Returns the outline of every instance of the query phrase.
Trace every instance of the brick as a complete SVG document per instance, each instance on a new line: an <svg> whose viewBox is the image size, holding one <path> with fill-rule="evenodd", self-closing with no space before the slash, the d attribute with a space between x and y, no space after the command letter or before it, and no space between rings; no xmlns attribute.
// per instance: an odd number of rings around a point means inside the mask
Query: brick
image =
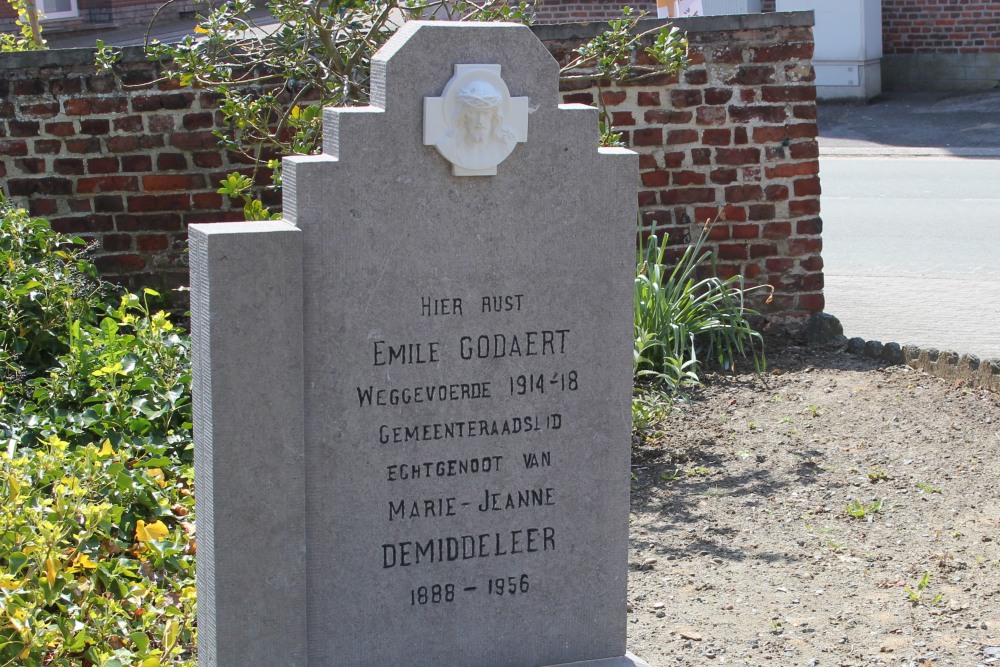
<svg viewBox="0 0 1000 667"><path fill-rule="evenodd" d="M732 183L736 181L738 176L736 169L730 168L719 168L717 169L713 169L710 173L710 178L713 183L724 185Z"/></svg>
<svg viewBox="0 0 1000 667"><path fill-rule="evenodd" d="M121 191L130 192L134 192L138 191L139 183L137 178L133 176L98 176L94 177L80 178L77 182L77 191L82 194L91 193L99 193Z"/></svg>
<svg viewBox="0 0 1000 667"><path fill-rule="evenodd" d="M708 84L708 74L706 70L702 69L689 69L684 74L684 79L687 84L698 86Z"/></svg>
<svg viewBox="0 0 1000 667"><path fill-rule="evenodd" d="M114 153L133 152L140 149L141 142L139 136L116 136L107 138L106 144L109 151Z"/></svg>
<svg viewBox="0 0 1000 667"><path fill-rule="evenodd" d="M716 150L715 159L716 164L725 165L734 165L755 164L760 162L760 150L754 146L749 148L720 148Z"/></svg>
<svg viewBox="0 0 1000 667"><path fill-rule="evenodd" d="M672 130L668 132L666 141L667 145L671 145L695 143L699 143L699 136L697 131L688 129L684 129L682 130Z"/></svg>
<svg viewBox="0 0 1000 667"><path fill-rule="evenodd" d="M146 194L127 197L127 208L130 213L139 213L190 210L191 206L189 194L180 194L158 195Z"/></svg>
<svg viewBox="0 0 1000 667"><path fill-rule="evenodd" d="M43 102L45 103L19 104L18 106L22 116L32 116L46 119L55 117L60 111L60 106L58 102Z"/></svg>
<svg viewBox="0 0 1000 667"><path fill-rule="evenodd" d="M759 126L752 129L754 142L760 144L774 142L781 142L787 139L785 126Z"/></svg>
<svg viewBox="0 0 1000 667"><path fill-rule="evenodd" d="M663 154L664 162L664 166L668 168L679 168L684 164L686 156L685 152L666 152Z"/></svg>
<svg viewBox="0 0 1000 667"><path fill-rule="evenodd" d="M182 170L188 168L187 156L183 153L161 153L157 158L157 170ZM216 167L221 165L211 165Z"/></svg>
<svg viewBox="0 0 1000 667"><path fill-rule="evenodd" d="M632 112L622 111L614 111L612 114L612 127L629 126L634 126L636 122Z"/></svg>
<svg viewBox="0 0 1000 667"><path fill-rule="evenodd" d="M818 161L781 164L771 167L765 168L765 174L767 178L782 178L818 174L819 172L819 165Z"/></svg>
<svg viewBox="0 0 1000 667"><path fill-rule="evenodd" d="M721 126L726 124L728 117L726 108L722 107L703 106L698 108L696 112L697 116L697 124L703 126Z"/></svg>
<svg viewBox="0 0 1000 667"><path fill-rule="evenodd" d="M818 217L813 219L796 221L796 233L800 235L818 235L822 233L822 220Z"/></svg>
<svg viewBox="0 0 1000 667"><path fill-rule="evenodd" d="M670 97L672 106L676 108L685 108L698 106L703 103L703 96L701 90L679 89L671 90Z"/></svg>
<svg viewBox="0 0 1000 667"><path fill-rule="evenodd" d="M67 78L52 79L49 86L52 96L56 98L62 98L71 95L80 94L83 90L83 81L81 77Z"/></svg>
<svg viewBox="0 0 1000 667"><path fill-rule="evenodd" d="M779 239L788 238L792 232L792 227L790 222L784 221L766 223L763 227L763 237L771 239Z"/></svg>
<svg viewBox="0 0 1000 667"><path fill-rule="evenodd" d="M62 142L59 140L37 140L33 142L33 149L36 154L56 154L62 152ZM3 146L1 141L0 144L0 153L3 153Z"/></svg>
<svg viewBox="0 0 1000 667"><path fill-rule="evenodd" d="M730 186L725 188L725 198L728 203L741 203L751 201L759 201L764 197L762 188L758 185L744 185L740 186Z"/></svg>
<svg viewBox="0 0 1000 667"><path fill-rule="evenodd" d="M677 111L662 109L645 111L644 118L647 123L655 124L674 125L683 125L689 123L693 117L693 113L686 111Z"/></svg>
<svg viewBox="0 0 1000 667"><path fill-rule="evenodd" d="M0 155L7 157L27 156L28 152L27 142L23 140L0 140Z"/></svg>
<svg viewBox="0 0 1000 667"><path fill-rule="evenodd" d="M798 217L808 215L817 215L820 211L820 201L817 199L806 199L804 200L791 200L789 203L789 214L794 217Z"/></svg>
<svg viewBox="0 0 1000 667"><path fill-rule="evenodd" d="M124 211L124 205L122 197L117 195L101 195L93 198L94 204L94 210L99 213L115 213Z"/></svg>
<svg viewBox="0 0 1000 667"><path fill-rule="evenodd" d="M83 158L58 158L53 161L53 168L56 173L63 175L81 175L85 173L85 166Z"/></svg>
<svg viewBox="0 0 1000 667"><path fill-rule="evenodd" d="M710 105L720 105L728 103L732 98L733 94L733 90L728 88L708 88L704 94L705 104Z"/></svg>
<svg viewBox="0 0 1000 667"><path fill-rule="evenodd" d="M749 249L749 254L751 258L756 259L768 257L773 257L778 254L777 246L774 244L758 243L756 244L752 244ZM792 262L789 267L793 266L795 262Z"/></svg>
<svg viewBox="0 0 1000 667"><path fill-rule="evenodd" d="M68 206L71 212L76 213L90 213L92 209L91 201L87 198L70 198L68 201Z"/></svg>
<svg viewBox="0 0 1000 667"><path fill-rule="evenodd" d="M732 226L731 234L733 239L749 240L758 238L760 234L760 226L753 224L740 224Z"/></svg>
<svg viewBox="0 0 1000 667"><path fill-rule="evenodd" d="M707 203L715 201L715 190L711 188L675 188L661 192L661 203L665 205L687 204L698 203Z"/></svg>
<svg viewBox="0 0 1000 667"><path fill-rule="evenodd" d="M814 105L799 105L792 108L793 115L796 119L811 120L817 120L817 107Z"/></svg>
<svg viewBox="0 0 1000 667"><path fill-rule="evenodd" d="M731 105L729 108L729 116L734 122L744 124L749 124L755 121L766 123L784 123L787 118L787 112L784 106L741 106Z"/></svg>
<svg viewBox="0 0 1000 667"><path fill-rule="evenodd" d="M822 257L818 255L815 255L799 261L799 265L803 270L810 271L821 271L824 267L824 263Z"/></svg>
<svg viewBox="0 0 1000 667"><path fill-rule="evenodd" d="M169 247L169 240L167 236L161 235L150 235L140 235L136 237L136 250L140 252L155 252L165 250Z"/></svg>
<svg viewBox="0 0 1000 667"><path fill-rule="evenodd" d="M790 146L790 156L794 159L799 160L819 157L819 148L818 143L814 140L809 140L804 142L794 143Z"/></svg>
<svg viewBox="0 0 1000 667"><path fill-rule="evenodd" d="M43 95L47 92L44 83L41 79L33 78L29 79L22 79L13 81L13 96L39 96Z"/></svg>
<svg viewBox="0 0 1000 667"><path fill-rule="evenodd" d="M721 260L725 261L742 260L748 259L748 247L743 244L721 244L718 246L717 257Z"/></svg>
<svg viewBox="0 0 1000 667"><path fill-rule="evenodd" d="M736 72L724 82L728 85L735 85L756 86L774 83L776 72L774 66L752 65L746 65L738 68Z"/></svg>
<svg viewBox="0 0 1000 667"><path fill-rule="evenodd" d="M693 164L699 166L707 166L711 164L712 156L711 149L705 148L696 148L691 150L691 159Z"/></svg>
<svg viewBox="0 0 1000 667"><path fill-rule="evenodd" d="M814 313L822 312L825 307L825 299L823 294L804 294L797 296L796 301L798 308L804 311Z"/></svg>
<svg viewBox="0 0 1000 667"><path fill-rule="evenodd" d="M218 138L211 131L201 130L202 131L182 132L174 132L170 134L170 145L179 149L197 149L218 144Z"/></svg>
<svg viewBox="0 0 1000 667"><path fill-rule="evenodd" d="M198 209L221 210L225 203L223 196L217 193L211 192L193 193L192 198L193 208Z"/></svg>
<svg viewBox="0 0 1000 667"><path fill-rule="evenodd" d="M750 50L750 61L756 63L778 62L789 61L810 60L813 56L814 46L812 42L804 42L802 43L785 43L780 45L757 47Z"/></svg>
<svg viewBox="0 0 1000 667"><path fill-rule="evenodd" d="M746 222L747 218L747 214L745 208L740 206L735 206L731 204L727 204L722 210L719 219L730 222Z"/></svg>
<svg viewBox="0 0 1000 667"><path fill-rule="evenodd" d="M702 132L701 142L706 145L715 146L728 146L731 142L731 131L728 129L707 129Z"/></svg>
<svg viewBox="0 0 1000 667"><path fill-rule="evenodd" d="M656 159L653 155L645 154L639 154L639 164L640 170L646 170L653 169L657 168L657 164Z"/></svg>
<svg viewBox="0 0 1000 667"><path fill-rule="evenodd" d="M639 207L648 207L656 204L657 198L657 191L639 191L637 201Z"/></svg>
<svg viewBox="0 0 1000 667"><path fill-rule="evenodd" d="M51 195L71 195L73 191L73 183L70 179L54 177L44 178L11 178L6 181L10 195L14 196Z"/></svg>
<svg viewBox="0 0 1000 667"><path fill-rule="evenodd" d="M711 55L712 64L741 64L745 62L743 47L736 45L726 45L728 46L718 47L712 50Z"/></svg>
<svg viewBox="0 0 1000 667"><path fill-rule="evenodd" d="M779 257L766 259L765 266L767 270L776 273L786 273L795 267L795 260L791 258Z"/></svg>
<svg viewBox="0 0 1000 667"><path fill-rule="evenodd" d="M175 131L175 117L168 115L149 115L147 118L147 123L149 132L154 133L167 133Z"/></svg>
<svg viewBox="0 0 1000 667"><path fill-rule="evenodd" d="M92 99L88 98L75 98L71 99L66 99L63 103L64 112L68 115L90 115L92 111L91 105Z"/></svg>
<svg viewBox="0 0 1000 667"><path fill-rule="evenodd" d="M214 114L210 112L203 112L199 113L193 113L185 114L183 118L182 124L185 129L189 130L210 129L215 127L215 121Z"/></svg>
<svg viewBox="0 0 1000 667"><path fill-rule="evenodd" d="M87 160L87 171L91 174L100 174L117 173L120 169L120 163L117 157L102 157L98 158L92 158Z"/></svg>
<svg viewBox="0 0 1000 667"><path fill-rule="evenodd" d="M683 187L693 185L706 185L706 178L705 173L687 170L673 172L672 177L672 182L674 186Z"/></svg>
<svg viewBox="0 0 1000 667"><path fill-rule="evenodd" d="M44 129L45 133L50 135L63 137L75 135L76 133L76 128L74 122L50 122L45 124Z"/></svg>
<svg viewBox="0 0 1000 667"><path fill-rule="evenodd" d="M165 175L146 175L141 178L144 192L150 192L183 191L204 189L206 186L205 176L200 174L169 174Z"/></svg>
<svg viewBox="0 0 1000 667"><path fill-rule="evenodd" d="M15 168L26 174L37 174L44 173L46 169L45 160L40 158L22 158L18 159L15 159L14 164Z"/></svg>
<svg viewBox="0 0 1000 667"><path fill-rule="evenodd" d="M816 86L808 85L795 86L764 86L762 89L762 100L765 102L795 102L814 101L816 98Z"/></svg>
<svg viewBox="0 0 1000 667"><path fill-rule="evenodd" d="M113 222L110 216L91 214L84 216L77 216L54 218L50 221L53 229L58 232L66 234L86 234L90 233L111 231L114 227Z"/></svg>
<svg viewBox="0 0 1000 667"><path fill-rule="evenodd" d="M641 173L641 179L642 185L646 187L666 187L669 183L669 173L665 171L661 171L652 171Z"/></svg>
<svg viewBox="0 0 1000 667"><path fill-rule="evenodd" d="M103 249L107 252L120 252L127 251L132 249L132 235L128 234L105 234L101 241Z"/></svg>
<svg viewBox="0 0 1000 667"><path fill-rule="evenodd" d="M785 129L788 139L809 138L814 138L818 136L818 127L816 123L801 123L797 124L786 125Z"/></svg>
<svg viewBox="0 0 1000 667"><path fill-rule="evenodd" d="M97 93L109 93L117 89L117 83L113 76L107 75L91 75L84 78L87 91Z"/></svg>
<svg viewBox="0 0 1000 667"><path fill-rule="evenodd" d="M755 221L766 221L774 219L776 211L774 204L756 204L749 206L748 211L749 219Z"/></svg>
<svg viewBox="0 0 1000 667"><path fill-rule="evenodd" d="M563 102L567 104L581 104L589 106L595 106L595 103L593 94L589 92L576 92L578 93L567 94L563 96Z"/></svg>
<svg viewBox="0 0 1000 667"><path fill-rule="evenodd" d="M748 135L747 128L743 126L739 126L734 129L734 144L739 145L745 145L749 143L749 139Z"/></svg>
<svg viewBox="0 0 1000 667"><path fill-rule="evenodd" d="M627 98L626 92L618 90L612 91L604 91L601 95L601 100L605 106L616 106L625 102Z"/></svg>
<svg viewBox="0 0 1000 667"><path fill-rule="evenodd" d="M109 133L111 128L111 124L109 120L105 119L84 119L80 121L81 133L92 135L105 135Z"/></svg>
<svg viewBox="0 0 1000 667"><path fill-rule="evenodd" d="M770 184L765 189L765 199L769 201L776 201L787 200L789 197L789 190L787 186L779 184Z"/></svg>
<svg viewBox="0 0 1000 667"><path fill-rule="evenodd" d="M182 216L177 213L155 213L142 215L117 215L115 221L117 229L121 231L176 231L182 229ZM226 216L213 212L215 222ZM206 223L214 220L205 220Z"/></svg>
<svg viewBox="0 0 1000 667"><path fill-rule="evenodd" d="M795 196L799 197L816 196L818 197L821 193L820 179L817 177L812 178L796 180L793 185Z"/></svg>
<svg viewBox="0 0 1000 667"><path fill-rule="evenodd" d="M95 259L95 264L100 272L104 274L127 274L143 270L146 266L146 262L141 256L133 254L116 254L114 255L106 255L100 256Z"/></svg>
<svg viewBox="0 0 1000 667"><path fill-rule="evenodd" d="M31 216L52 216L56 214L58 210L58 201L54 199L43 199L35 197L28 201L28 209Z"/></svg>
<svg viewBox="0 0 1000 667"><path fill-rule="evenodd" d="M41 124L37 121L26 121L10 120L8 123L8 129L11 137L36 137L40 132Z"/></svg>
<svg viewBox="0 0 1000 667"><path fill-rule="evenodd" d="M114 119L113 124L116 132L132 133L141 132L143 131L143 123L142 116L136 115L130 115L117 118Z"/></svg>
<svg viewBox="0 0 1000 667"><path fill-rule="evenodd" d="M139 139L139 146L143 149L150 149L161 148L165 145L164 136L155 134L153 135L141 135Z"/></svg>
<svg viewBox="0 0 1000 667"><path fill-rule="evenodd" d="M148 155L130 155L121 157L122 171L131 172L147 172L152 170L152 158Z"/></svg>
<svg viewBox="0 0 1000 667"><path fill-rule="evenodd" d="M646 128L644 129L638 129L633 132L632 145L637 146L642 146L663 145L663 133L661 128Z"/></svg>
<svg viewBox="0 0 1000 667"><path fill-rule="evenodd" d="M660 92L641 91L637 93L637 102L638 106L660 106Z"/></svg>

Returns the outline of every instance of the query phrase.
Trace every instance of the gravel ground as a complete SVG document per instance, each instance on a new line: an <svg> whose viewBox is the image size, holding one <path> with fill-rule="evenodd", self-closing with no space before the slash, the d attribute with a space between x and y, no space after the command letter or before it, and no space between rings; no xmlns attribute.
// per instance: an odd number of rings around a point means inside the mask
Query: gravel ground
<svg viewBox="0 0 1000 667"><path fill-rule="evenodd" d="M766 375L711 376L706 388L688 402L676 405L634 444L629 587L629 649L655 667L680 665L867 666L1000 665L1000 396L937 379L904 366L887 367L830 349L805 348L786 341L770 352Z"/></svg>

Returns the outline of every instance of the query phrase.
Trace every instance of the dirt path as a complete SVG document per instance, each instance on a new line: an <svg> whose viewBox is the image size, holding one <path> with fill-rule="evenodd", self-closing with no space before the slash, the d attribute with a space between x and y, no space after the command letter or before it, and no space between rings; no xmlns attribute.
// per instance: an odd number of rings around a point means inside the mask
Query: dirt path
<svg viewBox="0 0 1000 667"><path fill-rule="evenodd" d="M629 648L655 667L681 665L956 666L1000 665L1000 396L947 383L903 366L885 368L863 358L787 345L770 354L767 376L716 377L696 401L676 407L634 450L629 585Z"/></svg>

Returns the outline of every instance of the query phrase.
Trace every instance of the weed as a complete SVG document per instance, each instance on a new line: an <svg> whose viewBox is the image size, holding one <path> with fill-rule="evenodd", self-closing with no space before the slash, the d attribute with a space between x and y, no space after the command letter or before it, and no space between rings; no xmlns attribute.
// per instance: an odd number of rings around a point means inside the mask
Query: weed
<svg viewBox="0 0 1000 667"><path fill-rule="evenodd" d="M659 478L669 481L674 481L682 477L682 470L678 468L671 473L661 473Z"/></svg>
<svg viewBox="0 0 1000 667"><path fill-rule="evenodd" d="M757 425L756 421L751 420L748 424L748 429L751 430L755 430L757 429Z"/></svg>
<svg viewBox="0 0 1000 667"><path fill-rule="evenodd" d="M707 467L701 466L684 469L684 473L688 476L695 477L705 477L710 475L710 471Z"/></svg>
<svg viewBox="0 0 1000 667"><path fill-rule="evenodd" d="M869 503L864 503L858 500L854 500L847 504L845 511L848 515L854 518L872 520L874 514L878 513L883 508L883 499L877 499Z"/></svg>
<svg viewBox="0 0 1000 667"><path fill-rule="evenodd" d="M942 492L940 488L932 486L933 485L923 482L916 482L915 487L922 493L935 493L939 494Z"/></svg>
<svg viewBox="0 0 1000 667"><path fill-rule="evenodd" d="M793 424L794 420L790 417L782 417L779 421L779 423L784 424Z"/></svg>
<svg viewBox="0 0 1000 667"><path fill-rule="evenodd" d="M924 603L924 594L930 583L931 577L931 572L925 572L922 578L917 584L915 590L907 586L903 587L908 599L914 606ZM930 600L927 604L934 605L941 601L943 594L939 593Z"/></svg>
<svg viewBox="0 0 1000 667"><path fill-rule="evenodd" d="M867 477L870 483L877 483L881 481L886 481L890 479L888 474L877 467L875 467L867 473Z"/></svg>
<svg viewBox="0 0 1000 667"><path fill-rule="evenodd" d="M817 406L813 405L806 406L808 411L812 417L818 417L822 415L821 409Z"/></svg>

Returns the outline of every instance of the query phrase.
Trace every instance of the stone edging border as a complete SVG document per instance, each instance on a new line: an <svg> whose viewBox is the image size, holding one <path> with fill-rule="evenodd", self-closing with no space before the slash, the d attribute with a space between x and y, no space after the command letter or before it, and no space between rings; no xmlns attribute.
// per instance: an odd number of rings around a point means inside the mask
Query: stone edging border
<svg viewBox="0 0 1000 667"><path fill-rule="evenodd" d="M903 345L893 342L886 343L855 337L848 339L843 333L843 327L836 317L828 313L816 313L806 323L799 334L810 344L835 345L846 350L846 352L896 365L904 364L933 376L949 381L965 383L973 387L1000 393L1000 359L996 358L981 360L978 356L933 348L924 348L911 344Z"/></svg>
<svg viewBox="0 0 1000 667"><path fill-rule="evenodd" d="M967 383L972 386L1000 393L1000 359L991 359L981 360L978 356L970 354L962 354L949 350L939 350L935 348L924 348L914 345L901 345L894 342L886 343L854 337L847 340L846 351L850 353L884 361L891 364L904 364L945 380Z"/></svg>

